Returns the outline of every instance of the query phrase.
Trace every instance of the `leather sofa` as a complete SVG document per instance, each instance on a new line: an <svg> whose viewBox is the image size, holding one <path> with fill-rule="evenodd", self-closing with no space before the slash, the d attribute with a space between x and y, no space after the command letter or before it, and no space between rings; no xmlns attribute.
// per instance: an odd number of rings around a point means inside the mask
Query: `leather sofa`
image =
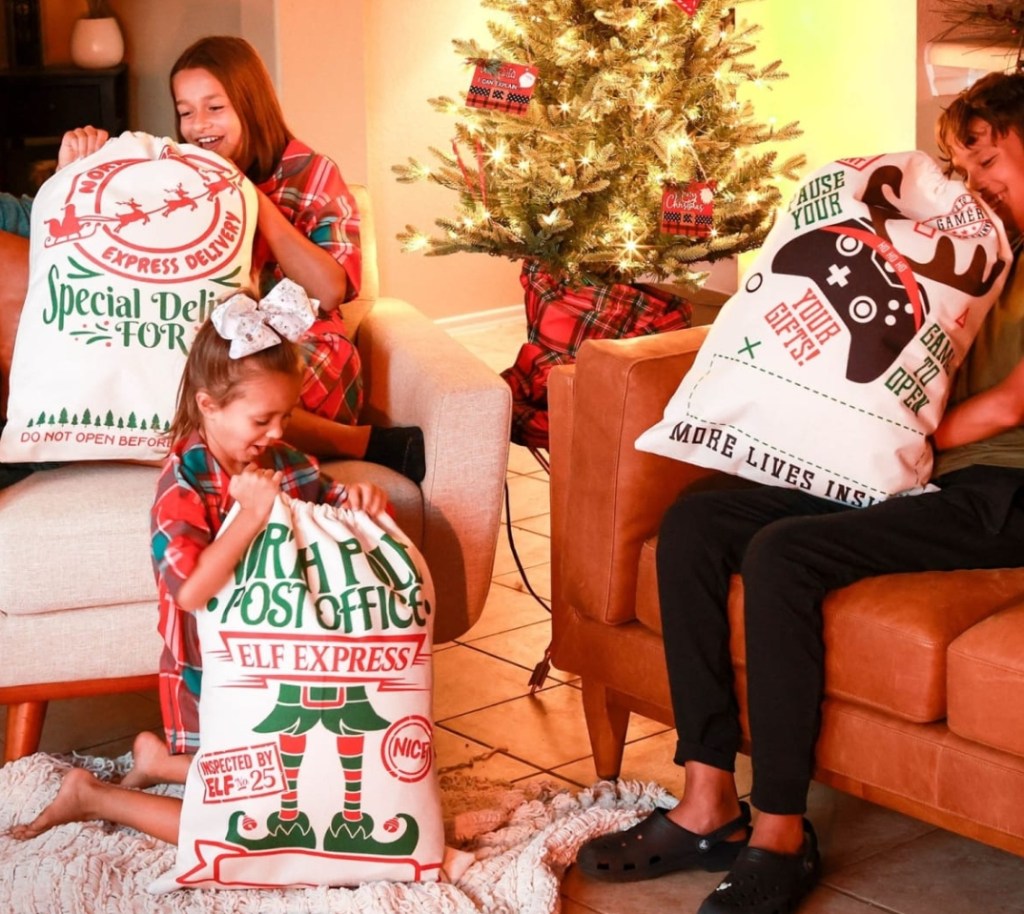
<svg viewBox="0 0 1024 914"><path fill-rule="evenodd" d="M36 751L49 700L136 690L154 685L161 643L156 631L156 593L149 551L149 513L158 471L155 467L111 462L80 463L39 471L0 492L0 703L8 706L4 761ZM419 485L388 469L360 461L326 462L323 469L338 479L374 481L387 490L401 527L415 540L430 567L436 590L435 642L450 640L466 631L480 615L489 588L499 526L508 452L511 392L498 375L407 302L379 297L371 205L364 188L352 187L362 215L363 274L360 298L343 306L347 327L355 336L363 363L366 395L363 421L381 425L419 425L425 433L427 474ZM27 242L0 231L0 416L4 413L15 332L28 281Z"/></svg>
<svg viewBox="0 0 1024 914"><path fill-rule="evenodd" d="M1000 848L1024 856L1024 568L998 570L902 574L868 579L830 594L823 604L827 664L822 726L816 752L817 781ZM553 631L553 662L557 668L581 676L586 719L598 776L610 779L619 773L627 722L632 711L671 725L672 715L660 631L654 553L660 518L682 488L709 471L634 449L635 438L658 419L708 331L704 326L657 336L585 343L575 365L555 369L550 378ZM733 623L732 655L745 734L745 682L742 630L742 580L735 578L727 607Z"/></svg>

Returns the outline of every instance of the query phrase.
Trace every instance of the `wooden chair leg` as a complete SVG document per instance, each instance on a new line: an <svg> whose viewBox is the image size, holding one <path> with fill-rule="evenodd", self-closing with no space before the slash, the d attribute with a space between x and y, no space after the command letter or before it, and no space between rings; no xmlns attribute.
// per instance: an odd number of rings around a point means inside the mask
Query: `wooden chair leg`
<svg viewBox="0 0 1024 914"><path fill-rule="evenodd" d="M35 753L39 746L44 721L48 703L44 701L27 701L8 705L5 742L4 763Z"/></svg>
<svg viewBox="0 0 1024 914"><path fill-rule="evenodd" d="M583 677L582 684L583 706L597 774L600 779L617 778L620 772L627 728L630 714L629 710L613 702L608 687Z"/></svg>

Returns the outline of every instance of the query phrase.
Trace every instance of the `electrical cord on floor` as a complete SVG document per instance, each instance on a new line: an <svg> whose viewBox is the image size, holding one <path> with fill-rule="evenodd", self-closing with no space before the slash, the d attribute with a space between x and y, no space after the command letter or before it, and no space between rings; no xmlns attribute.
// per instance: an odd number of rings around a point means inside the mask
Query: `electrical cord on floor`
<svg viewBox="0 0 1024 914"><path fill-rule="evenodd" d="M507 537L511 552L521 578L527 590L534 598L547 612L551 614L551 606L535 591L530 583L525 569L517 551L514 540L510 509L510 491L506 480L504 488L505 512Z"/></svg>
<svg viewBox="0 0 1024 914"><path fill-rule="evenodd" d="M507 538L513 558L521 578L527 590L542 607L550 614L551 606L535 591L530 582L515 545L511 519L510 498L510 491L506 480L504 488L505 514ZM535 666L529 680L530 692L531 696L544 685L550 670L552 646L549 642L541 661Z"/></svg>

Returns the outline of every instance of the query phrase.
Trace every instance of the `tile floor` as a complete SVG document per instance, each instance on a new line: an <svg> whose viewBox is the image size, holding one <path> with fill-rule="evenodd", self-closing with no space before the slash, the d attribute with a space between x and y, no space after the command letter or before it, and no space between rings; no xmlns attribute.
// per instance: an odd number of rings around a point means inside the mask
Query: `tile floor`
<svg viewBox="0 0 1024 914"><path fill-rule="evenodd" d="M498 546L492 588L481 620L457 642L438 646L435 661L435 715L439 767L451 766L497 750L472 768L480 776L517 781L545 779L572 789L594 782L579 690L572 677L555 670L543 689L529 696L528 673L541 657L548 640L548 613L524 588L503 530ZM883 911L893 914L1024 914L1024 863L1023 859L951 834L846 795L814 785L809 813L816 825L825 857L825 878L800 911L804 914L866 914ZM160 716L155 692L111 698L83 699L50 706L41 749L53 752L76 751L115 756L130 748L132 736L141 728L159 728ZM676 874L652 882L619 886L590 883L570 869L564 883L562 914L662 914L667 911L693 911L716 883L716 875ZM534 591L550 599L548 488L546 473L524 448L511 447L508 476L514 541ZM634 716L628 736L622 776L660 782L676 792L682 785L682 772L670 764L674 735L663 726ZM521 321L453 334L497 372L510 365L525 333ZM749 768L740 767L740 785L749 788Z"/></svg>

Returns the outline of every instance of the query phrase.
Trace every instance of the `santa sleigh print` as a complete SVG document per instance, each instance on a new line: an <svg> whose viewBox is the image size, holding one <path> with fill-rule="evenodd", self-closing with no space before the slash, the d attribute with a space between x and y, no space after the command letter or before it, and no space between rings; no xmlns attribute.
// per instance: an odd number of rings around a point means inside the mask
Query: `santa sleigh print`
<svg viewBox="0 0 1024 914"><path fill-rule="evenodd" d="M134 195L125 200L107 193L108 184L117 176L122 183L125 171L143 163L150 164L149 160L135 159L107 162L76 177L70 188L60 217L46 219L47 233L43 243L46 247L89 239L102 227L111 235L122 236L126 228L131 227L126 237L143 247L152 234L145 230L156 216L166 219L179 211L197 212L201 207L211 207L211 223L216 221L216 200L221 193L236 193L244 177L228 164L192 155L177 155L166 151L162 158L169 163L171 181L158 184L151 181L137 189L141 201Z"/></svg>

